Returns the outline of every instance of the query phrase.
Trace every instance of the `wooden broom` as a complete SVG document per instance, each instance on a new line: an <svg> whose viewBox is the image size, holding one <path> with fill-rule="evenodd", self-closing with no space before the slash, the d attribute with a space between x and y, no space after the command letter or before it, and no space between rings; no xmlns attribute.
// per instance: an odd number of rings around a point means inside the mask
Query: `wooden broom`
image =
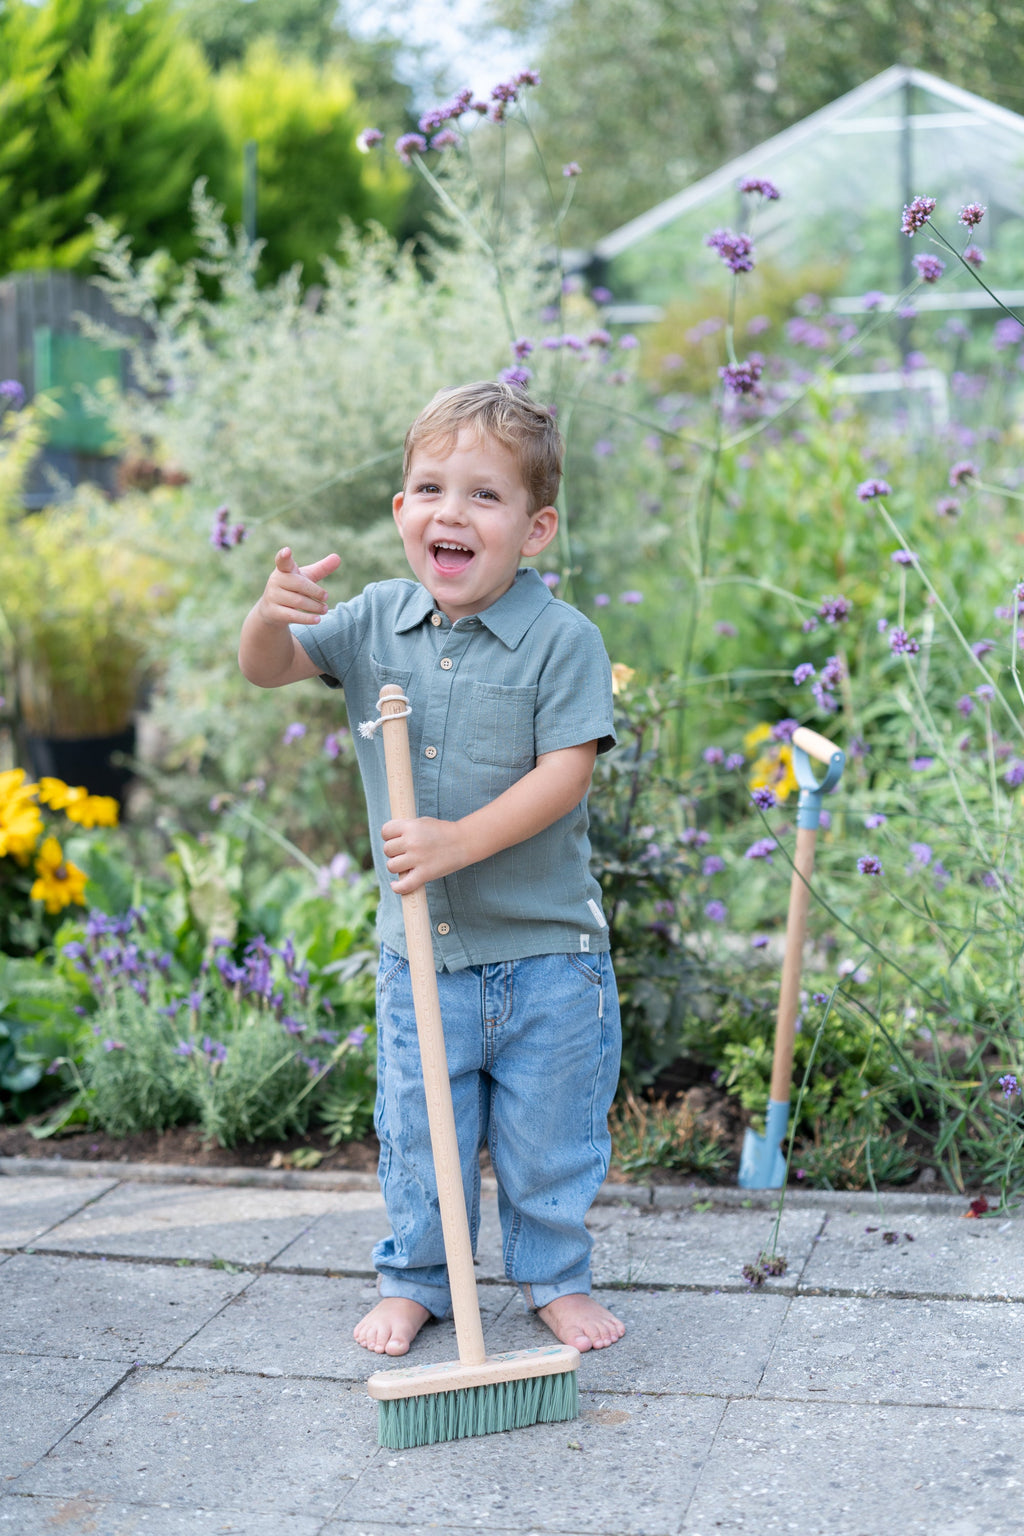
<svg viewBox="0 0 1024 1536"><path fill-rule="evenodd" d="M488 1356L484 1344L439 1001L426 888L401 898L433 1157L459 1355L457 1362L381 1370L368 1379L368 1392L378 1403L378 1443L397 1449L577 1417L579 1352L573 1346L551 1345ZM391 815L402 820L417 816L406 718L409 703L398 686L384 685L379 698Z"/></svg>

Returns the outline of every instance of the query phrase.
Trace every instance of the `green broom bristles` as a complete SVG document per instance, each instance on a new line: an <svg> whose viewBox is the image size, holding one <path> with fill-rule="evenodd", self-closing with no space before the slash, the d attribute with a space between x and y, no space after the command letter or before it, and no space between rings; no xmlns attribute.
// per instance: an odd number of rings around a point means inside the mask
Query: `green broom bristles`
<svg viewBox="0 0 1024 1536"><path fill-rule="evenodd" d="M378 1441L383 1447L400 1449L520 1428L538 1423L568 1420L579 1416L579 1390L576 1370L378 1402Z"/></svg>

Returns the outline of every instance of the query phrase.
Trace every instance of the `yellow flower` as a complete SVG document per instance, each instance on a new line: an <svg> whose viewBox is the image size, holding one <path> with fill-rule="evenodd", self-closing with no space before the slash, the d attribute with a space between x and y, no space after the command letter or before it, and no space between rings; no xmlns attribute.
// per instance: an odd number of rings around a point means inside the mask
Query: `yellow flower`
<svg viewBox="0 0 1024 1536"><path fill-rule="evenodd" d="M83 787L72 788L56 777L44 776L39 780L39 801L55 810L65 809L69 805L87 797L87 790Z"/></svg>
<svg viewBox="0 0 1024 1536"><path fill-rule="evenodd" d="M626 691L632 679L635 675L635 669L623 663L616 663L611 666L613 695L617 695Z"/></svg>
<svg viewBox="0 0 1024 1536"><path fill-rule="evenodd" d="M0 857L12 855L24 863L35 848L43 830L42 815L36 802L37 784L26 782L26 774L22 768L0 772Z"/></svg>
<svg viewBox="0 0 1024 1536"><path fill-rule="evenodd" d="M772 728L767 722L761 722L744 735L744 752L749 756L753 755L754 751L765 741L771 738Z"/></svg>
<svg viewBox="0 0 1024 1536"><path fill-rule="evenodd" d="M749 785L751 790L768 786L773 790L778 801L784 802L792 792L800 788L794 773L792 747L787 743L781 743L773 751L758 758L753 765Z"/></svg>
<svg viewBox="0 0 1024 1536"><path fill-rule="evenodd" d="M38 876L31 889L30 895L32 899L42 901L48 913L55 914L70 904L83 905L84 892L87 878L84 871L65 859L60 845L55 837L50 836L45 839L34 865Z"/></svg>
<svg viewBox="0 0 1024 1536"><path fill-rule="evenodd" d="M76 799L65 807L68 819L90 829L97 826L112 827L118 825L118 802L114 797L106 796L86 795L81 799Z"/></svg>

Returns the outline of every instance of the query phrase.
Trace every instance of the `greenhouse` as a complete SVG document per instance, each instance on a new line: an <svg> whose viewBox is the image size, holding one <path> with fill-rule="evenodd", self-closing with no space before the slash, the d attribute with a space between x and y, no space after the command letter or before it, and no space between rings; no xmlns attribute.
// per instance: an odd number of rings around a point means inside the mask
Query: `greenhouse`
<svg viewBox="0 0 1024 1536"><path fill-rule="evenodd" d="M861 311L866 293L895 299L914 277L913 255L936 250L928 231L911 242L900 231L901 209L919 194L937 198L934 223L959 251L971 241L957 221L959 210L968 203L985 204L984 275L1010 305L1024 301L1024 241L1020 240L1024 205L1024 118L920 70L896 65L606 236L594 248L596 279L611 289L616 299L615 318L627 323L657 319L668 305L714 281L714 255L705 246L705 234L723 226L751 230L761 267L811 270L833 313ZM914 296L918 311L994 310L994 301L954 257L944 251L948 267L941 282ZM781 194L777 202L741 197L737 184L746 177L770 178Z"/></svg>

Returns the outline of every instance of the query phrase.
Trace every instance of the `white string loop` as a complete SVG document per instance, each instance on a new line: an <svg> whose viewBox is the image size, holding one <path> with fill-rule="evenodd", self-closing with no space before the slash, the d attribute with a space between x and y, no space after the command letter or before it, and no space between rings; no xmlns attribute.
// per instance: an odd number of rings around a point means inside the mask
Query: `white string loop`
<svg viewBox="0 0 1024 1536"><path fill-rule="evenodd" d="M381 700L378 700L378 718L366 721L359 724L358 729L359 735L365 739L372 739L378 730L387 719L398 719L410 716L412 711L408 698L403 694L390 694L385 702L401 702L406 706L401 712L393 712L386 716L380 713Z"/></svg>

